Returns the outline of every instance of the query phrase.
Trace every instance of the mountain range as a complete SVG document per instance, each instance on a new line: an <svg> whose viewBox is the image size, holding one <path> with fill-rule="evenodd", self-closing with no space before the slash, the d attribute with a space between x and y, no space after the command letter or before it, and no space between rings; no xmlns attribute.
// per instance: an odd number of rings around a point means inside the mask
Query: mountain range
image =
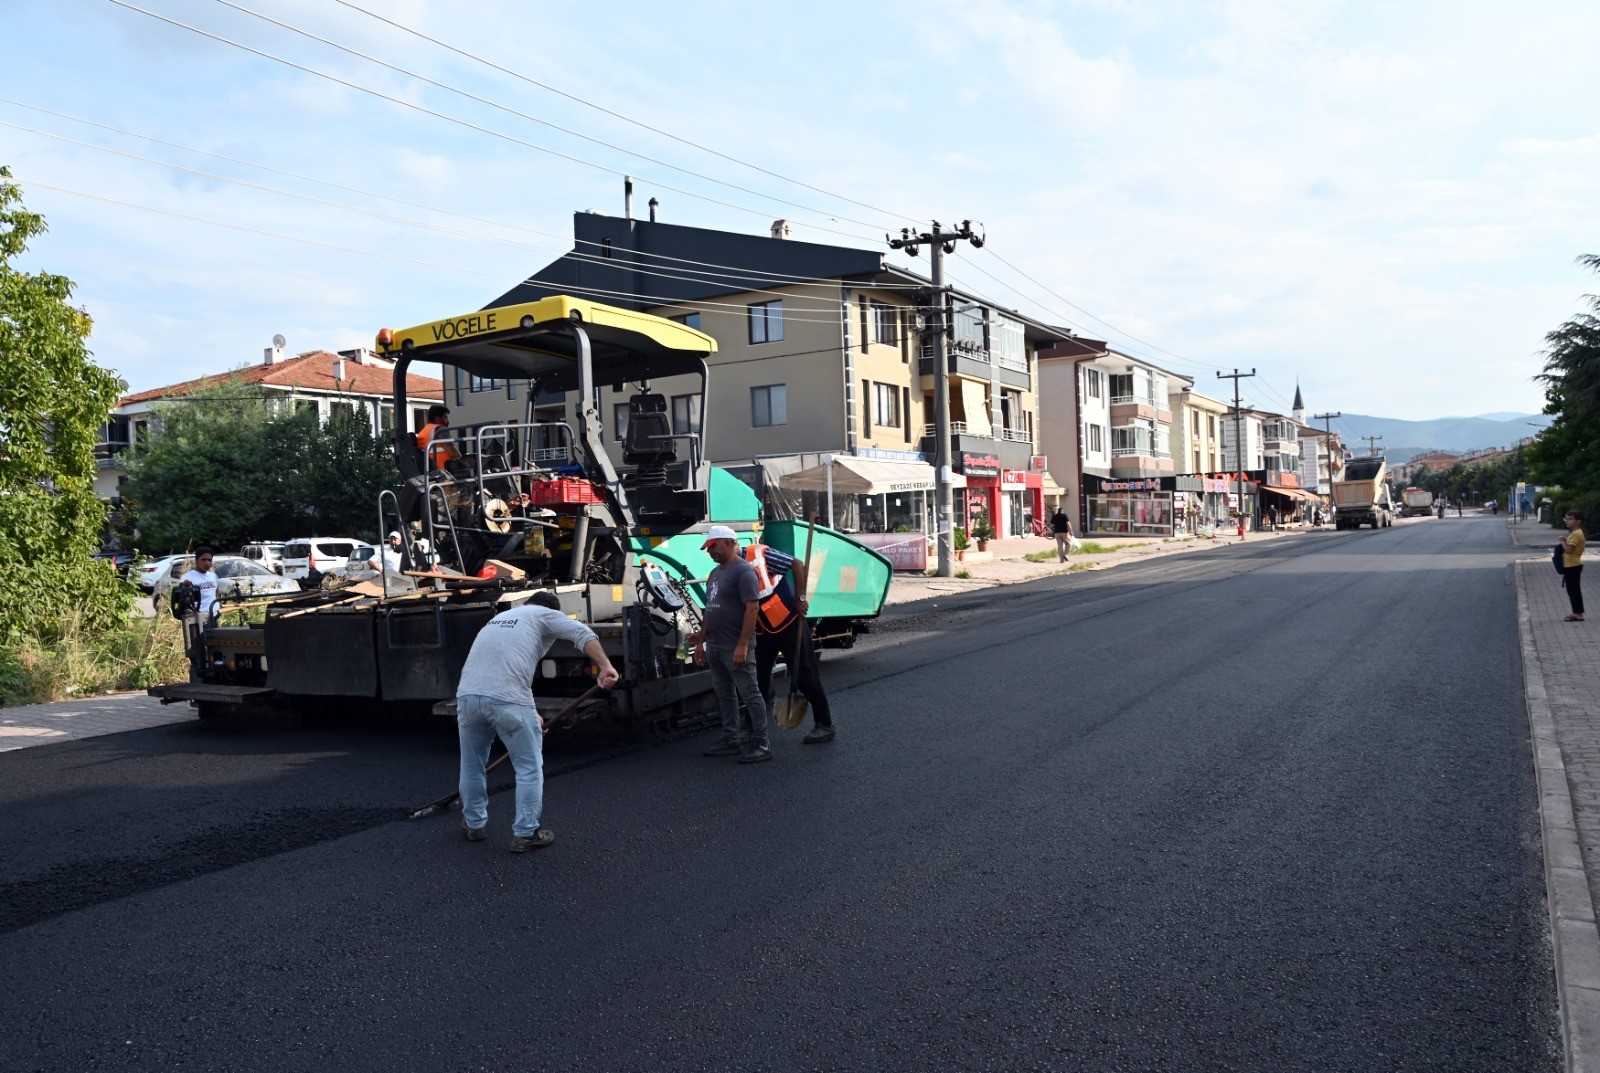
<svg viewBox="0 0 1600 1073"><path fill-rule="evenodd" d="M1383 437L1377 446L1383 449L1391 463L1402 462L1417 455L1438 451L1457 453L1493 447L1509 447L1521 440L1534 435L1553 420L1547 414L1495 413L1469 417L1450 417L1427 420L1408 420L1346 413L1333 422L1334 430L1341 434L1347 447L1364 454L1367 447L1366 437Z"/></svg>

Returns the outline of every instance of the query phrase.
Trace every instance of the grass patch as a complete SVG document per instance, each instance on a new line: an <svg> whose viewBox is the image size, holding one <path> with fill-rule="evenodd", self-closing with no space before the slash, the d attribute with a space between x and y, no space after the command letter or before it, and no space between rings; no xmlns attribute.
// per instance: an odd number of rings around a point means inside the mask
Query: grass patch
<svg viewBox="0 0 1600 1073"><path fill-rule="evenodd" d="M1042 563L1058 559L1057 553L1052 550L1043 550L1029 553L1024 556L1025 560L1034 563Z"/></svg>
<svg viewBox="0 0 1600 1073"><path fill-rule="evenodd" d="M0 647L0 706L40 703L103 692L138 689L188 678L188 669L179 622L164 613L152 619L130 619L125 625L98 635L87 634L73 616L61 624L53 639L27 639Z"/></svg>
<svg viewBox="0 0 1600 1073"><path fill-rule="evenodd" d="M970 571L964 568L956 571L953 576L958 579L969 579L973 576Z"/></svg>

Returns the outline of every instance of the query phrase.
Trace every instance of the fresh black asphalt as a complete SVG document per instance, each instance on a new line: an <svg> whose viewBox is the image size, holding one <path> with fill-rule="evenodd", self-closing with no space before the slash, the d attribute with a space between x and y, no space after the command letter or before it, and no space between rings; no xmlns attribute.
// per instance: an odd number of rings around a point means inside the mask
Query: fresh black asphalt
<svg viewBox="0 0 1600 1073"><path fill-rule="evenodd" d="M0 1069L9 1070L1438 1070L1557 1070L1561 1059L1505 526L1495 519L1446 519L1373 532L1318 534L1083 573L894 609L858 650L826 659L841 738L812 748L779 731L776 763L744 767L699 756L707 735L625 750L550 740L546 819L559 841L547 852L508 855L510 795L492 797L490 842L461 841L456 813L409 823L402 814L454 785L454 735L447 729L191 723L0 755Z"/></svg>

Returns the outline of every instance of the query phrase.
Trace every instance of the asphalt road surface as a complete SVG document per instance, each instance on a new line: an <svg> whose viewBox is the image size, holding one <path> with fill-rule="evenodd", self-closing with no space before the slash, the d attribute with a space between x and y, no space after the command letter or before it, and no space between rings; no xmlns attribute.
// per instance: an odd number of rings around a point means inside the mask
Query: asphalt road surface
<svg viewBox="0 0 1600 1073"><path fill-rule="evenodd" d="M546 819L559 841L546 852L508 855L511 795L492 797L489 842L462 841L456 813L410 823L403 813L454 788L455 747L451 731L197 722L0 755L0 1069L13 1070L1406 1070L1557 1070L1560 1057L1533 784L1503 522L1469 518L1285 540L1072 575L897 609L859 649L825 661L841 734L832 745L801 747L798 732L778 732L776 763L745 766L700 757L709 734L629 750L550 740Z"/></svg>

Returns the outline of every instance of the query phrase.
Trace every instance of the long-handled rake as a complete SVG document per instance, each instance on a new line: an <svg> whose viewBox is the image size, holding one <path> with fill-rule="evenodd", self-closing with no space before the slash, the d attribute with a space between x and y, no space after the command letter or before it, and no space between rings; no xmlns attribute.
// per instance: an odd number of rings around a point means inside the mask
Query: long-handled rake
<svg viewBox="0 0 1600 1073"><path fill-rule="evenodd" d="M430 803L410 813L409 818L413 820L424 818L454 806L460 799L460 790ZM596 683L584 693L572 701L554 716L542 720L543 726L547 729L553 726L601 689ZM486 766L485 775L489 773L509 758L510 753L504 753Z"/></svg>

